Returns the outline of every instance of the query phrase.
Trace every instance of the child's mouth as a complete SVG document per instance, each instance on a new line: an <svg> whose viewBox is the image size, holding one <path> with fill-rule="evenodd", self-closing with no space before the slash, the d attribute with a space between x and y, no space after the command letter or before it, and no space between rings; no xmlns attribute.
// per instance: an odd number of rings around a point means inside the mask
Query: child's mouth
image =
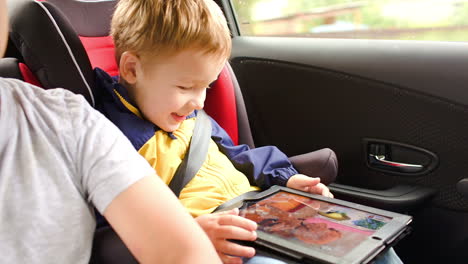
<svg viewBox="0 0 468 264"><path fill-rule="evenodd" d="M178 122L181 122L185 120L186 119L186 115L178 115L177 113L173 113L171 114L174 119Z"/></svg>

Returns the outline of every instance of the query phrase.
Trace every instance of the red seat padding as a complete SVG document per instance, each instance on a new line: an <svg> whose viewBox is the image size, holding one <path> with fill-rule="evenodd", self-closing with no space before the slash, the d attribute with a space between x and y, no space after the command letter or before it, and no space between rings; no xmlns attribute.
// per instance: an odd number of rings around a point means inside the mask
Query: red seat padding
<svg viewBox="0 0 468 264"><path fill-rule="evenodd" d="M24 81L39 87L43 87L39 81L36 77L27 66L23 63L19 63L18 66L21 73Z"/></svg>
<svg viewBox="0 0 468 264"><path fill-rule="evenodd" d="M238 125L236 101L234 89L230 73L226 65L221 72L217 80L207 92L204 110L218 122L221 127L225 129L233 141L236 146L238 143Z"/></svg>
<svg viewBox="0 0 468 264"><path fill-rule="evenodd" d="M115 49L113 41L111 36L96 37L86 37L80 36L83 45L87 53L93 68L99 67L105 71L111 76L115 76L119 74L118 67L115 58Z"/></svg>

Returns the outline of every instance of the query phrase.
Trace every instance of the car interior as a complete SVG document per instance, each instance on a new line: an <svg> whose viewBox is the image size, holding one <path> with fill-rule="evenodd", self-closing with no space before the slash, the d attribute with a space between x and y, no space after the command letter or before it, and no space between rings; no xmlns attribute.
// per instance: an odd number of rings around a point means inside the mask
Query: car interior
<svg viewBox="0 0 468 264"><path fill-rule="evenodd" d="M114 58L114 47L109 32L109 23L115 1L84 2L80 1L41 1L22 0L9 2L10 28L10 39L5 59L1 59L0 70L0 76L5 77L17 78L46 89L61 87L65 87L75 93L83 95L91 105L95 105L97 96L93 87L94 77L93 68L98 67L113 75L118 75L118 68ZM236 144L241 143L254 147L243 99L237 81L230 65L226 64L217 81L213 84L207 97L205 110L226 130ZM337 172L337 161L334 152L327 148L321 149L290 157L291 161L302 174L315 175L326 166L332 169L320 174L322 182L327 184L333 182ZM94 250L93 260L102 263L133 263L134 259L111 228L105 227L97 231ZM75 16L84 13L91 20L83 20L83 16ZM28 30L35 25L41 29L34 31ZM117 256L114 251L126 252Z"/></svg>
<svg viewBox="0 0 468 264"><path fill-rule="evenodd" d="M207 95L205 110L226 130L236 144L253 146L275 145L285 152L299 172L312 176L326 164L333 163L335 169L320 176L337 198L407 214L414 216L413 232L394 246L398 254L406 263L464 263L468 256L468 189L467 164L464 160L468 153L468 94L466 90L468 61L468 47L460 43L419 42L265 37L241 36L231 0L218 0L227 18L233 35L233 51L230 59ZM5 58L0 60L0 76L20 79L46 89L62 87L84 96L93 107L98 97L93 86L94 81L93 68L98 67L113 75L118 75L112 40L109 34L109 23L115 1L44 0L9 0L10 38ZM136 263L134 259L110 227L96 231L92 263Z"/></svg>
<svg viewBox="0 0 468 264"><path fill-rule="evenodd" d="M394 247L404 263L465 263L468 238L468 208L466 191L461 190L466 177L467 138L465 125L468 101L466 90L467 77L465 73L468 66L468 47L462 42L354 39L266 36L254 36L242 34L241 27L245 21L239 20L233 9L232 1L219 1L224 8L233 33L233 50L230 61L239 82L245 101L255 145L275 145L290 156L305 150L327 146L336 152L340 166L336 181L329 186L337 198L406 213L414 217L412 233ZM282 130L277 129L277 123L290 127L295 138L282 136ZM289 100L283 100L286 92ZM375 163L376 155L380 161Z"/></svg>

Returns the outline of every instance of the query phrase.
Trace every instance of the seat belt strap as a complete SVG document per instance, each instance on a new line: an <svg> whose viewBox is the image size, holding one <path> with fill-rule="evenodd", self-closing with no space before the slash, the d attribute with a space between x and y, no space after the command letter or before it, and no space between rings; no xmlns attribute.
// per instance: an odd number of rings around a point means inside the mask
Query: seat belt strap
<svg viewBox="0 0 468 264"><path fill-rule="evenodd" d="M208 116L203 110L198 110L194 128L189 147L184 158L175 173L169 185L170 188L178 198L181 191L196 174L199 170L206 159L211 138L211 121Z"/></svg>

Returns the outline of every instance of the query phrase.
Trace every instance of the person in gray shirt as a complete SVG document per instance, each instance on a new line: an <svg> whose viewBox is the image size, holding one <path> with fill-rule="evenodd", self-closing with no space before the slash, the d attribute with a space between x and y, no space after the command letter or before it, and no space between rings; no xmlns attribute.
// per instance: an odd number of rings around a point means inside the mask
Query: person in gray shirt
<svg viewBox="0 0 468 264"><path fill-rule="evenodd" d="M3 263L89 263L93 237L95 229L94 207L104 215L140 263L221 263L209 239L145 160L135 150L123 134L107 119L89 106L83 97L62 89L45 90L17 80L0 78L0 203L0 254ZM4 54L7 35L7 21L5 0L0 0L0 58Z"/></svg>

